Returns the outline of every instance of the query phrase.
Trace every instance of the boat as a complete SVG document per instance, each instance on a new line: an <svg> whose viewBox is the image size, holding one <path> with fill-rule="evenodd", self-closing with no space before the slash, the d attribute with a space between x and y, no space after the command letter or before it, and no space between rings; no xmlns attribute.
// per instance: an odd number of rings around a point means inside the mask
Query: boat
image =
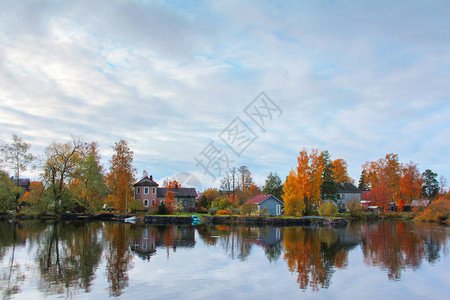
<svg viewBox="0 0 450 300"><path fill-rule="evenodd" d="M202 222L202 219L195 215L192 215L192 219L193 219L192 225L196 225Z"/></svg>
<svg viewBox="0 0 450 300"><path fill-rule="evenodd" d="M136 217L134 216L130 217L126 218L125 217L124 222L131 223L135 223L136 219Z"/></svg>

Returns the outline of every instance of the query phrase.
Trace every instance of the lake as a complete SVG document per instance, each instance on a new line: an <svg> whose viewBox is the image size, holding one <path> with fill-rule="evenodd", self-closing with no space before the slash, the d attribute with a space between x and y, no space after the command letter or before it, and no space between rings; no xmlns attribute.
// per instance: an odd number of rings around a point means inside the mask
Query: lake
<svg viewBox="0 0 450 300"><path fill-rule="evenodd" d="M102 299L112 297L127 299L290 299L302 297L310 299L448 299L450 288L450 261L448 255L449 227L433 224L411 223L391 221L367 222L355 222L342 229L299 227L233 227L216 225L180 226L144 225L103 222L0 221L1 298L30 299L53 298Z"/></svg>

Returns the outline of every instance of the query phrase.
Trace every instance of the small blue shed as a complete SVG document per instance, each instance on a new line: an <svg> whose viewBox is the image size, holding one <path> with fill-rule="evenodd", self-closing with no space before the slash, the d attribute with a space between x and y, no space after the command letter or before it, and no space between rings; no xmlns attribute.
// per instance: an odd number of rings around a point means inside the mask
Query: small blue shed
<svg viewBox="0 0 450 300"><path fill-rule="evenodd" d="M257 205L258 209L258 211L263 211L265 207L266 209L267 207L267 213L271 215L272 216L278 216L282 214L282 207L284 203L273 195L269 194L270 195L258 195L251 199L252 200L247 201L247 204L252 204Z"/></svg>

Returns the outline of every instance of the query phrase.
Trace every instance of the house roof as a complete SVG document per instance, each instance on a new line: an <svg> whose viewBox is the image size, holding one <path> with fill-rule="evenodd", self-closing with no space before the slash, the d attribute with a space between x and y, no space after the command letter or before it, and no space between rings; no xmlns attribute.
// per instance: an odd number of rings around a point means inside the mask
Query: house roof
<svg viewBox="0 0 450 300"><path fill-rule="evenodd" d="M133 187L140 186L159 186L154 180L153 182L153 178L151 175L150 178L147 176L143 177L143 178L133 185Z"/></svg>
<svg viewBox="0 0 450 300"><path fill-rule="evenodd" d="M360 194L361 192L356 186L351 183L345 183L341 182L336 184L337 186L337 193L356 193Z"/></svg>
<svg viewBox="0 0 450 300"><path fill-rule="evenodd" d="M171 188L170 190L173 192L175 197L189 197L196 198L197 194L195 188ZM169 189L167 188L158 188L157 191L157 197L165 197Z"/></svg>
<svg viewBox="0 0 450 300"><path fill-rule="evenodd" d="M22 186L27 187L30 185L30 179L26 178L19 178L19 182L18 186ZM13 177L11 179L14 183L15 184L17 185L17 179Z"/></svg>
<svg viewBox="0 0 450 300"><path fill-rule="evenodd" d="M270 194L266 195L258 195L254 197L250 200L245 203L250 204L259 204L268 199L271 197L276 200L280 202L281 203L283 203L284 202L280 200L274 196Z"/></svg>

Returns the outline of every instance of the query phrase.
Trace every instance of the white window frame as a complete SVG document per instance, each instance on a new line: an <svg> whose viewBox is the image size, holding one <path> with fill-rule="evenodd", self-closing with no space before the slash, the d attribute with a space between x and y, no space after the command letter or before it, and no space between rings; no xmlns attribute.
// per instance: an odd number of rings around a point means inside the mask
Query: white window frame
<svg viewBox="0 0 450 300"><path fill-rule="evenodd" d="M276 205L276 215L281 215L281 205Z"/></svg>
<svg viewBox="0 0 450 300"><path fill-rule="evenodd" d="M152 194L156 194L156 189L154 186L152 189Z"/></svg>
<svg viewBox="0 0 450 300"><path fill-rule="evenodd" d="M144 187L144 194L149 194L149 187Z"/></svg>
<svg viewBox="0 0 450 300"><path fill-rule="evenodd" d="M136 194L140 194L141 189L142 188L138 187L136 189Z"/></svg>
<svg viewBox="0 0 450 300"><path fill-rule="evenodd" d="M147 207L148 207L149 201L148 199L144 199L144 206Z"/></svg>

